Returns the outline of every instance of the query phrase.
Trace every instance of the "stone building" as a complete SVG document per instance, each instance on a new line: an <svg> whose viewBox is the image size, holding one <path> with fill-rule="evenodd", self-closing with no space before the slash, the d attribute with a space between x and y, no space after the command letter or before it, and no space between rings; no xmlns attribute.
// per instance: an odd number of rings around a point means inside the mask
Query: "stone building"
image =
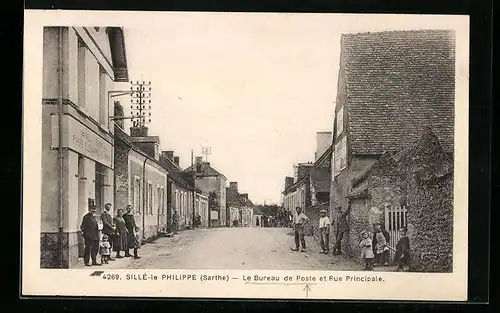
<svg viewBox="0 0 500 313"><path fill-rule="evenodd" d="M125 209L128 204L132 205L136 224L141 228L143 240L148 241L167 231L167 181L169 174L167 170L160 165L158 152L159 140L157 136L148 136L146 126L139 129L131 128L130 136L120 127L123 123L117 123L115 130L115 210L119 208Z"/></svg>
<svg viewBox="0 0 500 313"><path fill-rule="evenodd" d="M430 127L439 140L444 152L448 155L453 155L454 131L455 53L455 40L453 31L429 30L395 31L373 33L343 34L341 40L340 64L333 132L333 145L331 178L330 209L340 208L345 211L347 207L348 195L352 192L354 183L368 171L385 152L393 153L419 138L426 127Z"/></svg>
<svg viewBox="0 0 500 313"><path fill-rule="evenodd" d="M249 227L254 225L254 216L253 211L254 205L248 197L248 193L241 194L238 190L238 182L230 182L230 186L226 188L226 206L230 213L229 220L232 226L234 220L237 220L239 226L245 226Z"/></svg>
<svg viewBox="0 0 500 313"><path fill-rule="evenodd" d="M230 225L229 218L229 213L226 208L226 184L227 178L217 170L211 166L209 162L203 162L202 157L196 157L193 165L184 170L185 173L194 173L194 177L195 187L209 196L209 208L210 212L209 217L209 227L227 227Z"/></svg>
<svg viewBox="0 0 500 313"><path fill-rule="evenodd" d="M366 230L373 232L372 224L379 221L390 234L390 246L394 247L399 239L398 228L407 226L411 250L410 270L414 271L433 272L452 272L453 236L453 160L443 149L438 139L430 129L426 129L421 138L411 145L395 153L384 153L374 165L358 180L354 182L354 188L349 195L351 206L349 217L349 233L344 238L344 251L355 258L360 253L358 245L361 231Z"/></svg>
<svg viewBox="0 0 500 313"><path fill-rule="evenodd" d="M128 82L128 76L124 36L123 29L115 27L43 27L43 39L42 130L42 149L41 153L42 183L40 246L41 257L39 265L43 268L72 268L83 254L84 241L80 234L80 225L83 217L88 211L89 203L95 203L98 207L97 213L99 217L105 203L113 203L114 171L114 123L110 118L114 111L113 105L108 98L108 92L112 90L115 82Z"/></svg>

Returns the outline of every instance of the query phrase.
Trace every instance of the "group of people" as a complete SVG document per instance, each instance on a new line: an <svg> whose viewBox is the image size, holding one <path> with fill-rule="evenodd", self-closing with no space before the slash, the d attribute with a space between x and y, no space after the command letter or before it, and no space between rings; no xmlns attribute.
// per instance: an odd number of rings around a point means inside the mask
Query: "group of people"
<svg viewBox="0 0 500 313"><path fill-rule="evenodd" d="M136 225L131 205L127 205L125 214L123 209L118 209L114 217L109 213L112 206L110 203L105 203L104 210L101 215L102 227L102 238L100 238L98 222L95 213L97 208L94 204L89 206L89 211L83 218L80 229L83 237L85 246L84 251L84 260L85 266L99 266L115 260L111 255L111 250L116 253L115 258L132 257L139 259L138 251L141 245L141 236L139 227ZM101 263L97 263L97 255L101 254ZM129 252L133 248L133 255ZM124 251L124 255L120 254Z"/></svg>
<svg viewBox="0 0 500 313"><path fill-rule="evenodd" d="M367 231L363 231L361 234L362 239L359 245L361 249L361 257L365 262L364 270L372 270L374 266L381 265L388 266L390 257L389 249L395 250L394 261L397 265L397 270L400 271L409 262L410 242L407 235L407 231L404 227L399 230L400 234L400 238L395 248L389 247L390 238L389 233L384 229L380 223L373 224L374 232L371 237ZM296 207L296 213L293 217L292 224L294 231L295 248L291 248L292 251L297 251L306 252L306 244L304 234L304 228L310 220L302 211L302 208ZM321 253L325 254L329 254L329 241L330 227L331 223L326 210L320 210L319 228ZM346 230L346 215L350 210L343 212L339 210L338 221L336 229L336 242L334 246L334 254L337 255L341 254L341 243L343 235Z"/></svg>
<svg viewBox="0 0 500 313"><path fill-rule="evenodd" d="M410 241L407 235L407 231L406 227L401 227L399 230L400 238L397 243L395 248L389 246L389 234L386 230L382 228L380 223L376 223L374 226L374 232L371 237L366 230L361 233L362 238L359 244L361 248L361 257L365 262L364 270L372 270L374 266L378 265L389 266L389 251L390 249L394 251L394 263L397 264L397 271L404 270L404 266L408 266L410 255Z"/></svg>

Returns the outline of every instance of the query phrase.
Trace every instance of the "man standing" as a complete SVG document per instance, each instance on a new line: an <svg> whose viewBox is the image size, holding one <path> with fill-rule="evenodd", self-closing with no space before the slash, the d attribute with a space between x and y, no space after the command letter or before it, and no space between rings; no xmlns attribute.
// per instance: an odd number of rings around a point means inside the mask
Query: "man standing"
<svg viewBox="0 0 500 313"><path fill-rule="evenodd" d="M133 248L134 246L135 239L134 232L136 225L133 213L132 212L132 207L131 205L127 205L126 209L126 213L122 216L125 221L125 225L128 232L127 235L127 248L125 252L125 257L133 257L130 253L130 248Z"/></svg>
<svg viewBox="0 0 500 313"><path fill-rule="evenodd" d="M96 208L94 204L89 205L89 211L83 218L80 228L85 241L84 256L84 260L85 266L101 266L96 260L99 247L99 229L97 221L95 215ZM92 264L89 263L90 259L92 259Z"/></svg>
<svg viewBox="0 0 500 313"><path fill-rule="evenodd" d="M304 235L304 226L308 221L308 217L303 213L301 208L297 206L296 210L296 214L294 216L293 222L295 241L296 248L294 250L292 247L292 251L299 251L300 245L302 246L301 252L306 252L306 247Z"/></svg>
<svg viewBox="0 0 500 313"><path fill-rule="evenodd" d="M105 207L105 211L101 214L101 220L103 224L103 228L102 230L103 234L107 235L109 239L110 247L110 251L112 251L112 247L114 242L115 231L115 227L113 223L113 219L109 212L111 208L111 203L106 203L104 209ZM110 257L109 258L110 261L114 261L114 259Z"/></svg>
<svg viewBox="0 0 500 313"><path fill-rule="evenodd" d="M349 215L350 207L350 203L349 205L348 203L347 208L343 213L342 211L342 207L340 207L340 206L336 208L337 212L336 231L336 240L333 251L334 255L340 255L342 254L341 245L344 234L348 230L347 217L348 213Z"/></svg>
<svg viewBox="0 0 500 313"><path fill-rule="evenodd" d="M173 233L175 234L179 233L178 232L179 217L177 211L177 210L174 210L172 216L172 223Z"/></svg>
<svg viewBox="0 0 500 313"><path fill-rule="evenodd" d="M322 249L321 253L328 254L329 252L329 239L330 221L326 210L323 209L320 211L319 228L321 239L320 243Z"/></svg>

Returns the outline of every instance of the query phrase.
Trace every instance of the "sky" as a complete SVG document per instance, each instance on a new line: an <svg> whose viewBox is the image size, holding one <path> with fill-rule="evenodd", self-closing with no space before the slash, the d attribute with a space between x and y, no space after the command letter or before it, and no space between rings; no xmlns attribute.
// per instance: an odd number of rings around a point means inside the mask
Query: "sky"
<svg viewBox="0 0 500 313"><path fill-rule="evenodd" d="M191 166L191 149L195 156L201 155L201 146L212 147L207 161L230 181L237 181L240 193L249 193L249 198L256 203L280 203L285 176L293 176L293 164L314 161L317 131L332 131L340 51L340 35L344 33L406 29L450 28L451 22L429 16L404 16L389 19L383 16L361 20L359 15L310 14L251 14L207 13L180 13L152 19L147 25L124 27L130 80L152 81L152 120L149 126L149 134L160 136L161 150L173 150L180 159L181 168ZM127 113L129 100L125 97L121 100Z"/></svg>

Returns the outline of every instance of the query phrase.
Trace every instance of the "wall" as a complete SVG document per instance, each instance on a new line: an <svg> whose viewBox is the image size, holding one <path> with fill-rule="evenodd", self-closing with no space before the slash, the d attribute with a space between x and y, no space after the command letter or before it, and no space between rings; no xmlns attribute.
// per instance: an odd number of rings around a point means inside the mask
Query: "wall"
<svg viewBox="0 0 500 313"><path fill-rule="evenodd" d="M131 185L137 176L140 180L140 203L139 207L134 207L134 215L136 224L143 230L143 239L146 240L151 239L157 236L159 228L163 228L159 224L160 218L158 210L158 196L157 191L159 186L165 190L165 196L163 200L166 215L166 208L167 204L166 195L167 189L166 185L167 175L166 171L156 163L149 159L146 163L146 186L146 193L144 193L143 178L143 166L145 157L132 149L129 154L129 190L132 191ZM148 183L152 184L153 197L152 208L152 213L148 205L148 200L143 197L147 194ZM128 203L133 204L132 192L129 192Z"/></svg>
<svg viewBox="0 0 500 313"><path fill-rule="evenodd" d="M453 272L453 174L452 174L433 183L419 183L414 180L410 183L408 190L408 204L409 208L407 216L408 220L408 235L410 240L410 244L412 259L410 265L412 271L423 272Z"/></svg>
<svg viewBox="0 0 500 313"><path fill-rule="evenodd" d="M210 225L215 227L220 226L224 226L227 224L226 215L226 197L225 188L226 180L222 178L215 176L208 176L202 177L198 176L196 179L196 187L207 194L215 190L220 206L219 220L215 221L215 220L210 221Z"/></svg>

